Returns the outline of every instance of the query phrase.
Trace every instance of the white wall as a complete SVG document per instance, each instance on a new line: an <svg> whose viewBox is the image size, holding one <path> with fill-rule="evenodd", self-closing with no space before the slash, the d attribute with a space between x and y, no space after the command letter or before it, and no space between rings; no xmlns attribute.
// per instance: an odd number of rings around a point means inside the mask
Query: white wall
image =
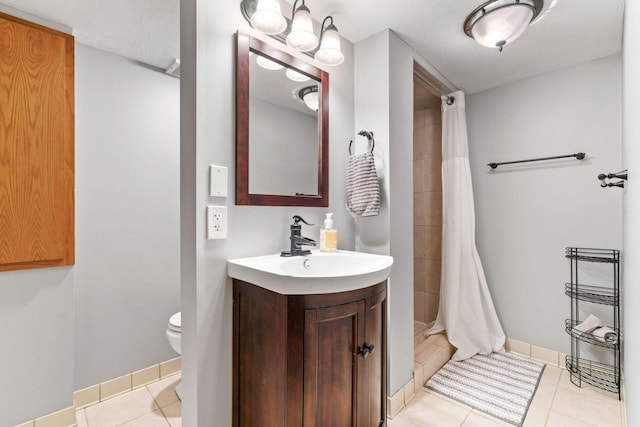
<svg viewBox="0 0 640 427"><path fill-rule="evenodd" d="M180 310L179 257L179 80L121 57L76 43L76 226L75 319L76 349L75 390L80 389L178 356L169 346L165 333L169 316Z"/></svg>
<svg viewBox="0 0 640 427"><path fill-rule="evenodd" d="M564 294L564 283L569 281L569 262L563 257L566 246L606 248L621 248L621 190L600 188L597 174L605 172L614 172L620 169L621 132L621 57L615 55L524 80L466 97L470 157L476 206L478 248L497 311L508 337L568 353L570 340L564 330L564 319L569 317L569 300ZM573 159L500 167L492 172L486 163L568 154L581 151L588 155L584 162Z"/></svg>
<svg viewBox="0 0 640 427"><path fill-rule="evenodd" d="M640 399L640 331L637 326L640 322L640 312L636 306L640 300L640 264L638 260L640 256L640 186L635 180L637 167L640 163L640 92L640 29L636 24L640 18L640 5L636 2L630 1L625 3L625 20L623 40L623 118L622 143L623 167L629 169L631 180L625 183L623 221L624 232L623 239L623 299L624 355L623 372L628 426L640 425L640 408L633 404Z"/></svg>
<svg viewBox="0 0 640 427"><path fill-rule="evenodd" d="M353 45L343 40L342 47L346 61L341 65L327 70L330 74L330 117L329 208L299 208L235 206L235 33L238 28L248 33L249 27L240 14L238 1L228 0L214 2L199 0L182 0L181 8L181 226L183 341L183 426L231 426L231 391L232 285L226 274L226 261L232 258L277 252L288 246L289 227L292 215L300 214L309 221L320 225L325 212L333 210L340 248L353 249L353 227L344 209L345 181L348 142L353 136ZM228 205L229 239L206 241L205 214L207 204ZM229 198L208 197L208 164L229 166ZM303 235L317 238L319 227L304 227Z"/></svg>
<svg viewBox="0 0 640 427"><path fill-rule="evenodd" d="M402 388L412 377L414 365L413 332L413 177L411 170L413 163L413 83L414 61L418 62L448 84L424 59L420 57L396 34L389 29L356 43L355 97L356 101L356 130L373 131L376 139L375 152L376 163L381 185L381 211L379 216L356 219L356 248L361 251L385 254L394 256L394 263L389 281L389 311L388 328L389 364L388 393L392 395ZM358 153L367 148L363 140L359 140Z"/></svg>
<svg viewBox="0 0 640 427"><path fill-rule="evenodd" d="M389 384L395 384L396 388L389 390L391 395L400 389L411 377L414 368L413 333L413 299L414 295L413 258L413 150L413 50L393 32L389 30L389 91L390 95L389 112L390 131L389 136L389 168L390 248L390 253L394 259L393 274L390 280L391 288L389 310L389 316L392 322L389 326L390 356L389 362L397 374L390 376ZM406 348L408 343L408 351L399 348Z"/></svg>

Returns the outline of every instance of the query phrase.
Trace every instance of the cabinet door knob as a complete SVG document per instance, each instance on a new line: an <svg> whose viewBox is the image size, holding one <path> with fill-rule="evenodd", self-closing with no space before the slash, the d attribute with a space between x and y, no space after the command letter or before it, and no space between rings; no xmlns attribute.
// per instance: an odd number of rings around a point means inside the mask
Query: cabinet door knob
<svg viewBox="0 0 640 427"><path fill-rule="evenodd" d="M367 346L366 341L360 349L359 348L358 354L364 358L366 358L368 355L373 353L375 349L374 345L368 345Z"/></svg>

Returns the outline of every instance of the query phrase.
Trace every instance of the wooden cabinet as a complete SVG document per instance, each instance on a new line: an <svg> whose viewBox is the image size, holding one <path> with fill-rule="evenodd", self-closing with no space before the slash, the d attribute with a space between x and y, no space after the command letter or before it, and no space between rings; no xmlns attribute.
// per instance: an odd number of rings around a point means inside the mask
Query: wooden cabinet
<svg viewBox="0 0 640 427"><path fill-rule="evenodd" d="M233 425L237 426L374 427L384 426L386 419L386 282L363 289L341 293L317 295L281 295L242 281L234 280L234 361L233 374L234 392Z"/></svg>
<svg viewBox="0 0 640 427"><path fill-rule="evenodd" d="M4 14L0 12L0 271L74 264L74 43L73 36Z"/></svg>

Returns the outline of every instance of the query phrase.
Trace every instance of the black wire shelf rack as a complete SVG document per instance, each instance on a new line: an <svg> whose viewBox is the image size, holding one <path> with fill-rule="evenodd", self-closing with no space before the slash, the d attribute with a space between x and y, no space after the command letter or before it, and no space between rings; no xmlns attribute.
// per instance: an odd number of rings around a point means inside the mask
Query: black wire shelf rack
<svg viewBox="0 0 640 427"><path fill-rule="evenodd" d="M566 247L565 257L570 259L571 281L565 284L565 294L570 297L571 317L565 320L565 331L571 336L571 354L565 358L566 366L570 374L572 383L581 387L583 382L617 394L621 399L620 376L621 358L620 351L622 335L621 323L620 264L620 251L616 249L605 249ZM574 329L583 319L584 313L590 311L589 304L584 303L590 303L611 306L613 326L608 326L613 332L601 337ZM604 273L610 271L611 283L607 286L582 284L580 279L583 273L585 262L607 264L598 269ZM582 359L580 353L587 344L607 348L613 352L613 366L598 362Z"/></svg>
<svg viewBox="0 0 640 427"><path fill-rule="evenodd" d="M583 382L613 393L619 393L620 387L620 370L614 367L585 359L578 358L567 355L565 358L566 369L569 371L572 383L581 387Z"/></svg>
<svg viewBox="0 0 640 427"><path fill-rule="evenodd" d="M619 250L615 249L606 249L584 248L566 248L565 255L566 258L591 262L610 263L619 264Z"/></svg>
<svg viewBox="0 0 640 427"><path fill-rule="evenodd" d="M615 332L615 340L605 340L604 338L600 339L592 333L585 332L581 332L573 328L580 322L570 319L565 319L565 331L572 336L584 342L585 342L607 348L615 349L619 348L619 340L620 332L618 328L608 327Z"/></svg>
<svg viewBox="0 0 640 427"><path fill-rule="evenodd" d="M613 288L600 286L565 283L565 294L570 297L583 301L612 306L617 306L620 301L620 296L618 291Z"/></svg>

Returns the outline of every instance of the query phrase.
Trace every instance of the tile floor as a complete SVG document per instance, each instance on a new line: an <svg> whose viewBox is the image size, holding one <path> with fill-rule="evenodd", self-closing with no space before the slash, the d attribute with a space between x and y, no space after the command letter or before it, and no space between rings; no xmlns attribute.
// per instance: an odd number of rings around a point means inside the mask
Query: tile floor
<svg viewBox="0 0 640 427"><path fill-rule="evenodd" d="M615 395L587 385L579 388L570 382L569 375L565 369L547 364L539 385L528 412L523 427L623 427L622 418L622 404ZM388 427L492 427L512 425L497 419L422 387L401 411L392 419L388 420ZM416 366L419 358L424 358L427 351L423 345L416 348ZM425 374L424 382L428 379Z"/></svg>
<svg viewBox="0 0 640 427"><path fill-rule="evenodd" d="M622 405L615 395L590 386L579 388L571 384L567 370L547 364L540 383L525 420L523 427L622 427ZM181 404L174 391L175 385L181 380L181 374L177 373L158 381L99 403L80 409L76 412L78 427L110 427L123 426L146 427L182 427ZM392 419L388 419L388 427L495 427L511 425L422 387L402 410ZM429 364L424 358L426 351L423 344L415 357Z"/></svg>
<svg viewBox="0 0 640 427"><path fill-rule="evenodd" d="M78 427L109 427L124 426L147 427L182 427L181 408L181 403L174 391L175 387L181 379L181 374L177 373L147 385L96 404L77 410L76 417Z"/></svg>

